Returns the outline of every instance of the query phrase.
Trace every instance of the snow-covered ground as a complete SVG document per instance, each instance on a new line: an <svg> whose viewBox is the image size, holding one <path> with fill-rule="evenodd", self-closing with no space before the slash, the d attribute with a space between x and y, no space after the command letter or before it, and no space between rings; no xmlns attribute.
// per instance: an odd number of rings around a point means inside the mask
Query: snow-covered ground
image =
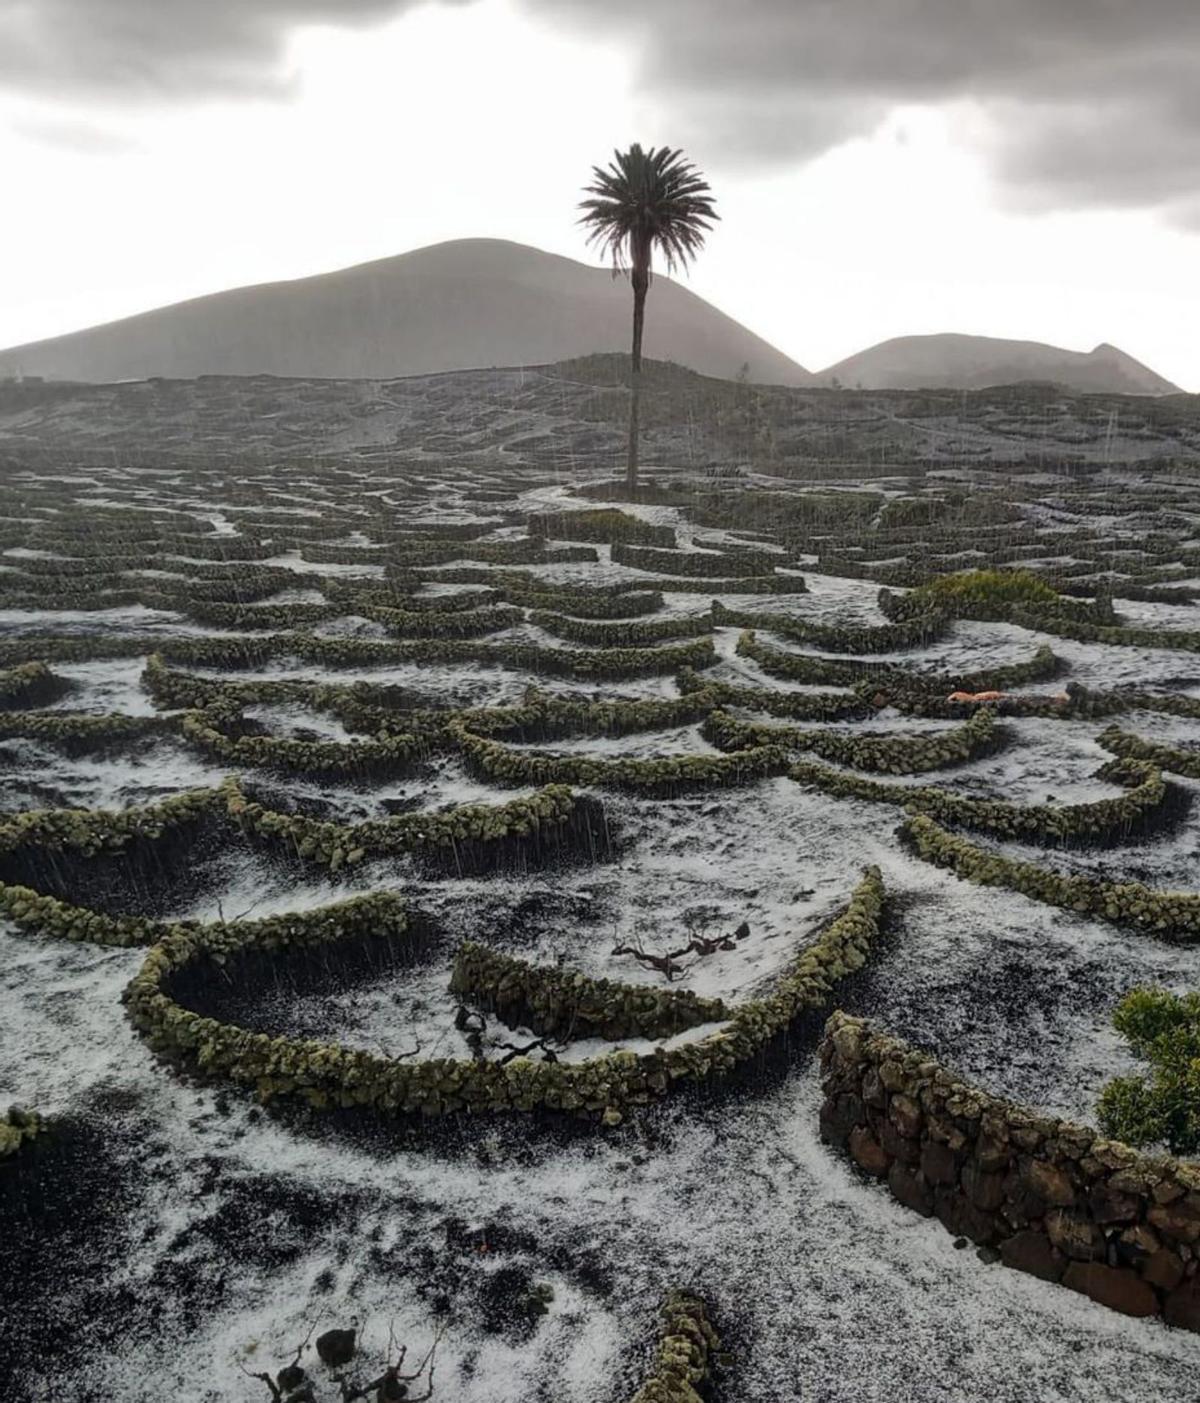
<svg viewBox="0 0 1200 1403"><path fill-rule="evenodd" d="M37 1303L59 1343L21 1360L28 1399L233 1403L269 1396L246 1372L284 1365L311 1325L361 1325L367 1347L381 1352L391 1329L417 1358L440 1333L434 1397L464 1403L608 1403L636 1387L659 1299L670 1286L691 1286L708 1297L734 1357L723 1396L744 1401L1139 1403L1195 1394L1200 1337L1120 1316L1067 1291L983 1262L860 1177L817 1138L819 1093L811 1034L760 1085L667 1100L610 1131L517 1119L379 1128L345 1117L264 1111L236 1091L197 1084L159 1064L122 1018L120 994L144 955L39 939L0 924L0 1103L16 1099L75 1126L86 1150L48 1195L37 1228ZM432 932L410 959L323 985L280 966L263 997L235 983L212 991L213 1008L248 1025L399 1055L467 1056L446 984L453 951L464 938L596 976L660 987L663 977L616 946L660 952L748 923L734 949L691 961L674 985L734 1003L762 992L840 905L867 863L881 866L891 899L887 937L841 1002L931 1050L985 1087L1061 1115L1089 1119L1104 1080L1132 1065L1109 1020L1120 995L1137 984L1200 985L1200 954L994 889L975 888L910 856L895 837L898 809L826 796L779 776L743 787L660 800L599 791L618 841L613 861L485 877L434 877L409 858L368 863L348 878L296 871L239 844L177 859L160 892L171 915L209 920L308 909L365 890L402 891ZM133 742L106 758L68 756L25 740L0 743L7 811L43 805L122 807L217 783L225 772L174 738ZM1117 792L1097 778L1103 722L1007 720L1008 743L988 757L913 781L1016 802L1075 802ZM1069 643L1005 625L962 623L943 641L893 658L932 671L1018 661L1047 640L1080 682L1102 687L1200 676L1189 654ZM513 704L530 684L562 696L674 697L670 676L599 685L464 664L328 670L282 663L234 676L393 683L460 705ZM473 779L455 757L437 757L413 775L364 790L251 774L247 783L346 821L521 795ZM1052 866L1199 889L1197 807L1176 830L1103 852L1009 849ZM874 585L808 574L808 594L723 599L732 607L880 624ZM137 659L56 666L78 684L55 708L151 715ZM711 752L692 726L616 739L557 741L540 749L605 758ZM4 630L182 629L135 609L116 616L0 616ZM352 739L329 715L295 704L249 708L272 732ZM734 648L738 630L720 630L714 678L781 688ZM1198 724L1137 712L1121 725L1175 743L1200 738ZM643 575L603 559L599 565L534 567L549 579L585 583ZM946 726L886 713L858 730L935 731ZM293 553L274 562L317 573L378 575L379 566L307 566ZM518 502L523 511L561 507L563 489L541 487ZM712 595L668 594L667 612L703 613ZM489 1023L489 1056L532 1036ZM1195 627L1200 609L1163 610L1166 627ZM529 1293L544 1283L554 1292L545 1315L531 1309ZM46 1339L18 1317L11 1340ZM561 1050L569 1061L602 1046L583 1041ZM641 515L679 524L665 506Z"/></svg>

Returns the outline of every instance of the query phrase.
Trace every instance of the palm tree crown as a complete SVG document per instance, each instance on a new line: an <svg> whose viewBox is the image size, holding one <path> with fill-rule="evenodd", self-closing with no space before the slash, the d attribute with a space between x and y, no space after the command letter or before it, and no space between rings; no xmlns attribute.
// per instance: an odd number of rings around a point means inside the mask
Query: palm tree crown
<svg viewBox="0 0 1200 1403"><path fill-rule="evenodd" d="M582 201L580 222L589 227L589 242L598 244L612 259L615 270L649 270L653 249L657 246L663 254L669 271L685 266L700 251L713 222L718 219L707 182L680 151L664 147L646 151L636 142L626 152L616 151L609 168L593 167L593 183L584 189L591 198Z"/></svg>

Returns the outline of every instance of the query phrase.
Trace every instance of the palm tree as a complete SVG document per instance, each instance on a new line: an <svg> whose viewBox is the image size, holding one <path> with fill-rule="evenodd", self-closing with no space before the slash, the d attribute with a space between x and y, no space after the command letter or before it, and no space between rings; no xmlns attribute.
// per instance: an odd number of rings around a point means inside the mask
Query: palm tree
<svg viewBox="0 0 1200 1403"><path fill-rule="evenodd" d="M681 151L663 147L646 151L636 142L626 152L616 151L609 168L593 167L593 182L584 189L589 198L580 203L580 222L589 227L589 243L598 244L612 259L614 270L631 276L634 298L631 379L631 400L626 489L632 498L637 488L641 362L645 301L651 278L652 255L656 246L663 256L668 272L683 267L700 251L716 215L708 183Z"/></svg>

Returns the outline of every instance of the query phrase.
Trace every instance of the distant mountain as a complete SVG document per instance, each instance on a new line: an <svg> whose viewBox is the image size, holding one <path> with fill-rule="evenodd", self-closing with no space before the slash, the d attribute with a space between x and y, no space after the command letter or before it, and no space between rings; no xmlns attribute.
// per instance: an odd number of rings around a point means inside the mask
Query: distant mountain
<svg viewBox="0 0 1200 1403"><path fill-rule="evenodd" d="M461 369L544 364L602 351L627 351L631 333L631 294L628 283L608 271L510 241L466 238L325 274L215 293L111 323L0 352L0 377L21 374L101 383L152 377L191 378L204 374L383 379ZM677 362L708 375L733 379L745 365L752 381L795 386L814 383L809 371L678 283L657 274L649 295L644 349L647 356Z"/></svg>
<svg viewBox="0 0 1200 1403"><path fill-rule="evenodd" d="M828 386L834 379L847 388L879 389L949 388L972 389L1030 381L1050 381L1082 393L1116 393L1148 395L1179 393L1179 388L1111 344L1103 343L1086 353L1066 350L1042 343L958 334L940 334L893 338L866 349L818 373L817 382Z"/></svg>

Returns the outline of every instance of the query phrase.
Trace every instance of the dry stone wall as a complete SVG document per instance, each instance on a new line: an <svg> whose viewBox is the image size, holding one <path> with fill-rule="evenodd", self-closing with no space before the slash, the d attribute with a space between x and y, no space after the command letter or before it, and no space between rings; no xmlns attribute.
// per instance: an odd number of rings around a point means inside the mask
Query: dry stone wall
<svg viewBox="0 0 1200 1403"><path fill-rule="evenodd" d="M1161 1316L1171 1325L1200 1332L1200 1165L1144 1155L1087 1127L1043 1116L970 1086L925 1053L840 1012L829 1019L820 1051L824 1094L819 1124L823 1140L844 1149L864 1173L885 1182L895 1199L925 1217L936 1217L950 1233L972 1240L1006 1266L1058 1283L1130 1316Z"/></svg>

